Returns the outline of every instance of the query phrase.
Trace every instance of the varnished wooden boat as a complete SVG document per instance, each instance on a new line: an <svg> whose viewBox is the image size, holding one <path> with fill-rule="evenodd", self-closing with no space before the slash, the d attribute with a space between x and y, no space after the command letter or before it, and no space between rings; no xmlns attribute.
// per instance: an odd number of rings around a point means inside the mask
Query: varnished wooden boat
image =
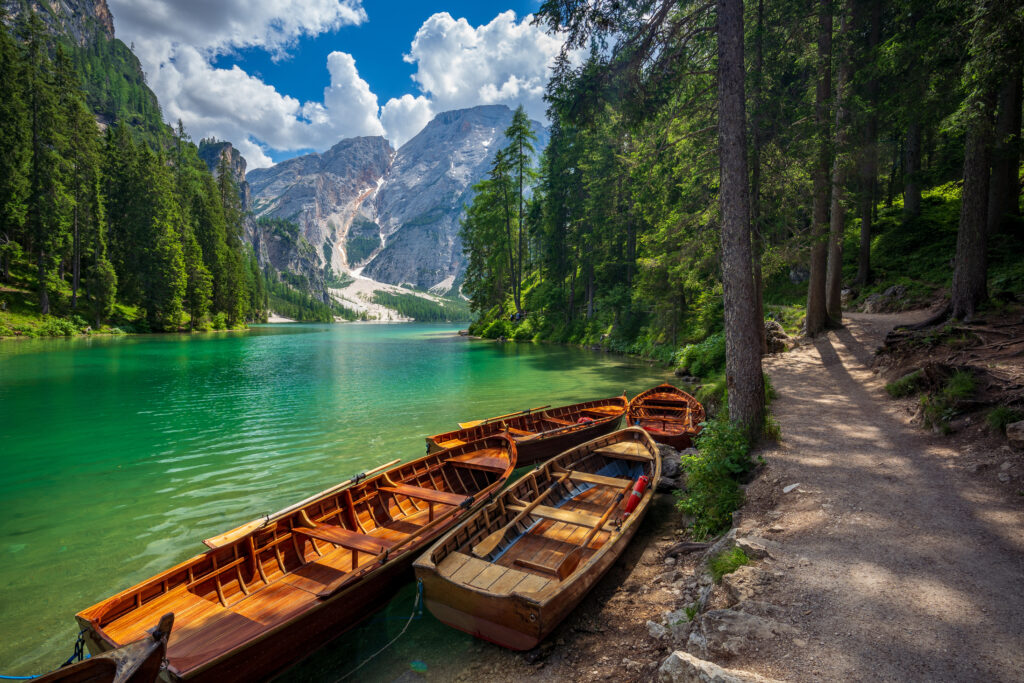
<svg viewBox="0 0 1024 683"><path fill-rule="evenodd" d="M694 439L701 431L701 425L705 420L705 410L698 400L689 394L669 384L665 383L641 393L628 402L627 421L629 425L642 427L658 442L671 446L679 450L691 447Z"/></svg>
<svg viewBox="0 0 1024 683"><path fill-rule="evenodd" d="M624 551L649 508L661 469L657 446L645 431L631 427L596 439L559 455L517 481L496 498L442 538L413 564L418 579L423 582L425 604L439 620L457 629L511 649L524 650L535 647L564 619ZM650 482L633 513L623 518L627 501L639 477L646 476Z"/></svg>
<svg viewBox="0 0 1024 683"><path fill-rule="evenodd" d="M426 546L498 492L516 466L516 446L509 438L498 435L432 454L344 486L337 486L276 514L206 541L210 549L76 614L91 652L101 653L138 639L155 616L171 610L176 616L166 655L169 665L162 676L173 681L264 680L356 624L384 605L397 589L411 578L410 563Z"/></svg>
<svg viewBox="0 0 1024 683"><path fill-rule="evenodd" d="M146 636L136 641L104 653L61 668L57 670L34 679L37 683L152 683L156 681L162 669L168 638L172 629L174 614L165 614L160 620L157 626L149 631Z"/></svg>
<svg viewBox="0 0 1024 683"><path fill-rule="evenodd" d="M615 430L627 408L627 399L623 396L552 408L537 409L466 424L473 425L453 431L427 437L428 452L450 447L495 434L506 433L516 442L518 449L518 465L522 466L544 461L570 448Z"/></svg>

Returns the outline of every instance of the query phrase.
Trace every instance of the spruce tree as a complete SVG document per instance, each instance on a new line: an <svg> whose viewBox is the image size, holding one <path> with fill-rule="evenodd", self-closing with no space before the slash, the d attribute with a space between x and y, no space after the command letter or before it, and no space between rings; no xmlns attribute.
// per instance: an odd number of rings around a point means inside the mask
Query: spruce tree
<svg viewBox="0 0 1024 683"><path fill-rule="evenodd" d="M9 280L11 261L21 255L26 239L24 232L29 171L29 124L24 99L24 65L19 48L4 22L5 16L0 8L0 91L4 92L0 100L0 279Z"/></svg>

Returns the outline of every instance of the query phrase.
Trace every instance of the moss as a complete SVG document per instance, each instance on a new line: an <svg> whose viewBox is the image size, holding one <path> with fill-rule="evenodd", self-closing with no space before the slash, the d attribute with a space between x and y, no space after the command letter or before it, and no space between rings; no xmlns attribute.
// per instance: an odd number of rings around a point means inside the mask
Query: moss
<svg viewBox="0 0 1024 683"><path fill-rule="evenodd" d="M740 567L750 563L750 559L741 548L735 547L731 549L721 552L708 560L708 565L715 583L719 583L724 575L734 572Z"/></svg>

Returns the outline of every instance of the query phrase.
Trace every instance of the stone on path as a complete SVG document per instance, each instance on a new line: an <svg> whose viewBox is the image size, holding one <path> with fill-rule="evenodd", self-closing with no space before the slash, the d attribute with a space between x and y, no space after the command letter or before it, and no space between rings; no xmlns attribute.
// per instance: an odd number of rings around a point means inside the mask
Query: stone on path
<svg viewBox="0 0 1024 683"><path fill-rule="evenodd" d="M1019 449L1024 449L1024 420L1009 424L1006 426L1006 435L1008 440L1011 445Z"/></svg>
<svg viewBox="0 0 1024 683"><path fill-rule="evenodd" d="M791 636L799 633L795 628L772 619L732 610L711 610L702 616L700 626L704 641L704 646L707 653L716 655L733 656L767 647L779 636Z"/></svg>
<svg viewBox="0 0 1024 683"><path fill-rule="evenodd" d="M731 669L725 669L713 663L698 658L683 651L675 651L668 656L658 669L658 682L663 683L775 683L775 681L757 674Z"/></svg>

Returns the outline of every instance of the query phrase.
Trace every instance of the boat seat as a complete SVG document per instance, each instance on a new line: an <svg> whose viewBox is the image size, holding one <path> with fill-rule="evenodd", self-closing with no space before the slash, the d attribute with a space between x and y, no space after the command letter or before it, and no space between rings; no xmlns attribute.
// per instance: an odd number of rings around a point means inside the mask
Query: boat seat
<svg viewBox="0 0 1024 683"><path fill-rule="evenodd" d="M489 448L454 457L448 460L452 465L469 469L473 469L501 473L508 467L508 457L503 449Z"/></svg>
<svg viewBox="0 0 1024 683"><path fill-rule="evenodd" d="M392 547L396 542L383 538L355 532L338 526L319 523L315 528L295 527L291 530L295 534L328 542L347 549L376 554Z"/></svg>
<svg viewBox="0 0 1024 683"><path fill-rule="evenodd" d="M536 505L529 514L536 517L583 527L592 528L600 521L600 517L586 513L561 509L543 505ZM517 513L526 509L525 505L508 505L508 509ZM616 528L613 522L607 521L602 529L613 532Z"/></svg>
<svg viewBox="0 0 1024 683"><path fill-rule="evenodd" d="M469 497L464 495L438 490L403 484L398 484L394 486L380 486L379 490L396 494L429 502L455 506L464 502Z"/></svg>
<svg viewBox="0 0 1024 683"><path fill-rule="evenodd" d="M626 460L645 462L650 462L653 458L647 453L645 448L638 441L624 441L602 447L594 450L593 452L600 455L606 455L612 458Z"/></svg>
<svg viewBox="0 0 1024 683"><path fill-rule="evenodd" d="M633 484L631 480L600 475L576 471L569 471L569 479L576 482L587 483L619 489L622 489Z"/></svg>
<svg viewBox="0 0 1024 683"><path fill-rule="evenodd" d="M571 426L577 423L554 417L545 416L543 419L547 421L555 423L564 426Z"/></svg>
<svg viewBox="0 0 1024 683"><path fill-rule="evenodd" d="M515 428L510 427L506 428L509 433L517 436L529 436L531 437L536 435L536 433Z"/></svg>
<svg viewBox="0 0 1024 683"><path fill-rule="evenodd" d="M464 445L467 443L466 441L456 438L445 441L436 443L440 448L445 449L451 448Z"/></svg>

